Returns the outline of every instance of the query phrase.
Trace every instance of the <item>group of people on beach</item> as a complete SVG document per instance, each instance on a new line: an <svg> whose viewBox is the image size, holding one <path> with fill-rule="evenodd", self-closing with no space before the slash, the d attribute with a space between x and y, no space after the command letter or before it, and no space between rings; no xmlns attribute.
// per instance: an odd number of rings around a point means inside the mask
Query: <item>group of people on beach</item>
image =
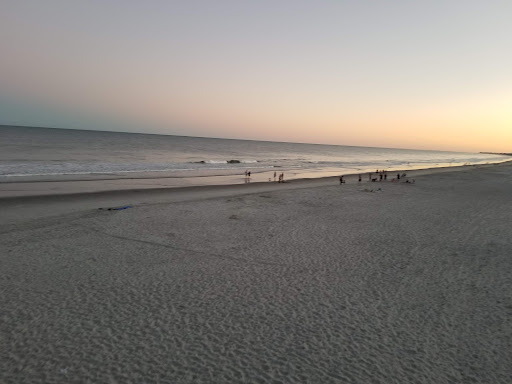
<svg viewBox="0 0 512 384"><path fill-rule="evenodd" d="M387 171L385 170L376 170L375 174L371 172L368 173L368 180L371 182L383 181L387 181ZM400 182L401 177L403 180L406 176L406 173L401 173L403 174L398 173L396 179L392 179L392 182ZM345 183L344 176L340 174L339 179L340 185ZM407 183L414 183L415 181L413 178L411 182L408 178L404 181ZM358 176L358 182L360 183L362 180L362 176L360 173Z"/></svg>
<svg viewBox="0 0 512 384"><path fill-rule="evenodd" d="M401 178L403 180L405 179L404 183L415 183L415 179L408 180L410 179L408 178L406 178L406 173L401 173L403 174L398 173L396 179L393 179L392 182L400 182Z"/></svg>
<svg viewBox="0 0 512 384"><path fill-rule="evenodd" d="M276 171L274 171L274 176L273 174L274 180L274 182L277 181L280 183L284 183L284 172L283 172L278 175ZM247 170L245 172L245 180L247 183L251 176L251 172ZM272 181L271 177L270 179L269 177L269 181Z"/></svg>
<svg viewBox="0 0 512 384"><path fill-rule="evenodd" d="M387 179L387 171L385 170L376 170L374 178L373 175L371 172L367 175L369 176L369 181L374 182L378 181L376 180L383 181L383 180L386 181Z"/></svg>
<svg viewBox="0 0 512 384"><path fill-rule="evenodd" d="M368 172L368 180L371 182L383 181L387 181L387 170L376 170L376 173ZM274 171L273 178L274 182L276 181L280 183L284 183L284 172L277 175L277 171ZM400 182L401 178L403 179L406 177L406 173L397 173L396 179L392 179L392 182ZM246 182L249 182L251 175L251 171L245 170L245 178ZM339 175L339 181L340 185L346 182L343 175ZM361 183L362 181L362 174L358 174L358 182ZM404 182L409 183L413 183L415 182L414 178L411 182L408 178ZM273 181L270 177L268 181Z"/></svg>
<svg viewBox="0 0 512 384"><path fill-rule="evenodd" d="M284 173L280 173L282 174L279 174L279 177L278 182L280 183L284 182ZM276 181L277 172L275 170L274 173L274 181Z"/></svg>

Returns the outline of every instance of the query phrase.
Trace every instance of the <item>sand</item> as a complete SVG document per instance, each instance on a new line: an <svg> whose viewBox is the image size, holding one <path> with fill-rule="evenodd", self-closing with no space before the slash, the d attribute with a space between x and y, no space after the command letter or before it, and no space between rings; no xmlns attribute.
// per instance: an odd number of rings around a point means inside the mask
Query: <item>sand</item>
<svg viewBox="0 0 512 384"><path fill-rule="evenodd" d="M416 184L356 182L351 176L342 187L334 179L215 187L117 191L46 196L14 196L0 198L0 383L511 383L512 375L512 165L507 163L494 166L467 167L440 172L416 172ZM97 209L128 205L133 208L115 211Z"/></svg>

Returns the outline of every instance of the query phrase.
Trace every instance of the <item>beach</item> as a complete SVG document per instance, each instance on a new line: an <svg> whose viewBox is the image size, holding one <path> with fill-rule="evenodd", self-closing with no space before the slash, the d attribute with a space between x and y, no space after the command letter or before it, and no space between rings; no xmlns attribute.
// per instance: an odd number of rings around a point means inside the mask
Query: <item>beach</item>
<svg viewBox="0 0 512 384"><path fill-rule="evenodd" d="M366 173L359 184L356 175L346 176L346 183L340 186L337 178L303 179L278 184L265 179L233 185L181 185L171 188L161 179L114 180L32 181L0 184L0 383L508 383L512 382L512 178L512 162L498 164L406 171L409 182L369 182Z"/></svg>

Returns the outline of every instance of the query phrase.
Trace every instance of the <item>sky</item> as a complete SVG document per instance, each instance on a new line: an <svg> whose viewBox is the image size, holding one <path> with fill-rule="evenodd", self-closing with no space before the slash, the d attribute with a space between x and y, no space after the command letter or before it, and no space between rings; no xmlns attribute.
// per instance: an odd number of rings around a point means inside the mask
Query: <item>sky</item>
<svg viewBox="0 0 512 384"><path fill-rule="evenodd" d="M512 1L474 0L385 1L221 0L156 1L114 0L62 1L1 0L0 5L0 124L25 125L214 137L385 147L471 151L512 152Z"/></svg>

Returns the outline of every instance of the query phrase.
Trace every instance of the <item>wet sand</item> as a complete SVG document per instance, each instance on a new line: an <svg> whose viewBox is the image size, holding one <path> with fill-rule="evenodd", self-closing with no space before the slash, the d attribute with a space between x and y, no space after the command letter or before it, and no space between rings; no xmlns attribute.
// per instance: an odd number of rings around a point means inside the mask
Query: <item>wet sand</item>
<svg viewBox="0 0 512 384"><path fill-rule="evenodd" d="M512 383L512 199L512 163L407 172L416 183L368 182L366 175L360 185L352 175L341 187L336 179L298 180L283 184L265 182L227 186L109 190L63 188L47 195L25 192L29 182L0 198L0 382L11 383L391 383ZM125 206L132 208L115 211L100 209Z"/></svg>
<svg viewBox="0 0 512 384"><path fill-rule="evenodd" d="M198 173L188 172L188 176L180 176L176 173L152 172L125 174L104 174L37 176L26 176L14 177L0 176L0 199L8 197L15 198L27 196L81 195L92 193L108 192L127 195L126 193L154 190L163 190L168 193L172 189L199 187L237 186L244 185L247 191L251 191L255 184L272 184L278 180L273 178L274 170L267 171L253 171L251 177L246 177L242 174L234 174L228 170L225 174L197 172ZM283 169L275 170L276 174L283 172L285 176L285 182L293 182L293 188L299 188L305 184L323 186L332 184L340 175L339 170L328 168L320 170L291 170ZM505 163L472 165L420 169L390 170L387 173L390 181L399 173L406 172L410 178L426 174L452 172L459 169L478 168L493 166ZM344 174L345 179L351 181L357 180L357 174ZM361 173L363 182L368 180L368 173ZM205 192L209 190L202 187L201 191ZM377 175L372 172L373 178Z"/></svg>

